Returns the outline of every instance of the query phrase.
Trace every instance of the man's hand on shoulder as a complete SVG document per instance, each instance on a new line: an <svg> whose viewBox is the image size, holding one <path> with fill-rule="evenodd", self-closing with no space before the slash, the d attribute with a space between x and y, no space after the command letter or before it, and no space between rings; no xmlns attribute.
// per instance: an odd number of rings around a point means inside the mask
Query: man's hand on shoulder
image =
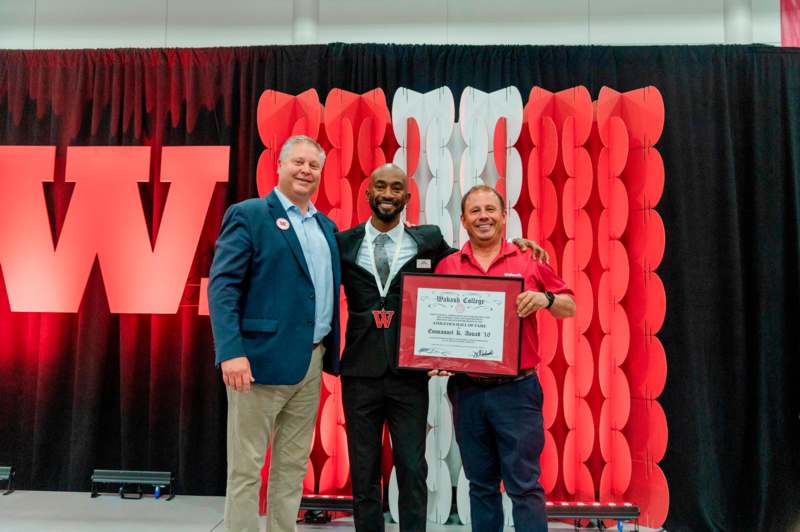
<svg viewBox="0 0 800 532"><path fill-rule="evenodd" d="M246 393L250 391L252 382L254 382L248 358L244 356L223 361L220 365L224 382L226 386L233 389L234 391Z"/></svg>
<svg viewBox="0 0 800 532"><path fill-rule="evenodd" d="M530 249L532 252L533 259L546 264L550 265L550 258L548 252L543 248L538 245L535 241L521 238L516 238L511 241L523 251Z"/></svg>

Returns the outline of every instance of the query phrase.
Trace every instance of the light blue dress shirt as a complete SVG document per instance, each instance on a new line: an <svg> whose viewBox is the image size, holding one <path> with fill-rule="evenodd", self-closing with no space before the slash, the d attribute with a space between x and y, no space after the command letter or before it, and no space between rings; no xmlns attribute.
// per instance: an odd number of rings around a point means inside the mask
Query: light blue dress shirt
<svg viewBox="0 0 800 532"><path fill-rule="evenodd" d="M371 219L365 223L365 232L372 238L364 238L358 252L357 259L357 264L369 272L374 272L374 258L373 251L368 242L373 241L376 236L381 233L371 223ZM418 253L418 247L416 241L407 234L403 237L398 259L390 270L389 277L389 285L399 270ZM402 222L386 233L390 237L385 246L387 256L391 267L395 252L397 243L405 229Z"/></svg>
<svg viewBox="0 0 800 532"><path fill-rule="evenodd" d="M330 248L321 228L315 216L317 209L309 202L308 209L305 215L276 187L275 192L286 212L289 220L299 240L315 291L315 322L313 342L318 344L331 330L334 304L332 264Z"/></svg>

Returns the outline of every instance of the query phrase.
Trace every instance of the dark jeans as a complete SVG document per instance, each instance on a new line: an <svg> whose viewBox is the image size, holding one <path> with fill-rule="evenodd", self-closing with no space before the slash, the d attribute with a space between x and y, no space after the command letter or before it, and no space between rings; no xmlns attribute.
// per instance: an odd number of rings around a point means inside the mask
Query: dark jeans
<svg viewBox="0 0 800 532"><path fill-rule="evenodd" d="M538 378L534 374L521 380L492 386L482 386L461 375L451 377L448 386L448 394L453 406L455 433L459 446L466 477L469 481L472 530L476 532L502 532L504 522L500 483L501 479L512 502L514 526L518 532L543 532L547 530L547 522L544 492L539 482L540 470L539 458L544 444L542 408L543 394Z"/></svg>
<svg viewBox="0 0 800 532"><path fill-rule="evenodd" d="M427 464L425 458L425 439L427 428L428 394L428 378L424 375L397 375L389 373L377 378L343 376L341 380L343 405L346 420L354 509L354 527L359 532L382 532L384 528L383 504L380 478L383 428L386 421L392 440L392 449L399 490L399 527L402 532L424 532L427 518Z"/></svg>

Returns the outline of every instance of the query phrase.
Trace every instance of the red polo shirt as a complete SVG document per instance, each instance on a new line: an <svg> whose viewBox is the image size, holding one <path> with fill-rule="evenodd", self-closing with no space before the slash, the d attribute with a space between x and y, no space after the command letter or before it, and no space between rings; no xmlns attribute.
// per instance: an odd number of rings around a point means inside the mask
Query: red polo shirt
<svg viewBox="0 0 800 532"><path fill-rule="evenodd" d="M487 271L483 270L473 255L471 243L467 242L460 251L447 257L439 263L435 271L442 274L489 276L502 277L512 276L524 278L524 290L549 291L555 294L573 294L566 284L549 266L532 259L530 251L523 252L515 245L504 241L500 252L491 263ZM536 311L522 321L522 332L520 370L534 368L539 362ZM548 312L543 309L537 312Z"/></svg>

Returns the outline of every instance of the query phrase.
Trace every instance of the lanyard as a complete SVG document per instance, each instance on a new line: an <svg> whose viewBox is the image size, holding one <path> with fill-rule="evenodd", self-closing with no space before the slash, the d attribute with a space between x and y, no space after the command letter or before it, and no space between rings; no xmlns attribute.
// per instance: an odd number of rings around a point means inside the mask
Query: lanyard
<svg viewBox="0 0 800 532"><path fill-rule="evenodd" d="M402 244L405 234L405 230L401 227L400 236L395 245L395 250L385 285L382 286L375 262L374 251L374 238L370 231L365 230L365 239L370 247L370 252L372 255L371 270L376 282L381 300L381 306L383 307L384 302L393 278L392 273L394 271L398 261Z"/></svg>

